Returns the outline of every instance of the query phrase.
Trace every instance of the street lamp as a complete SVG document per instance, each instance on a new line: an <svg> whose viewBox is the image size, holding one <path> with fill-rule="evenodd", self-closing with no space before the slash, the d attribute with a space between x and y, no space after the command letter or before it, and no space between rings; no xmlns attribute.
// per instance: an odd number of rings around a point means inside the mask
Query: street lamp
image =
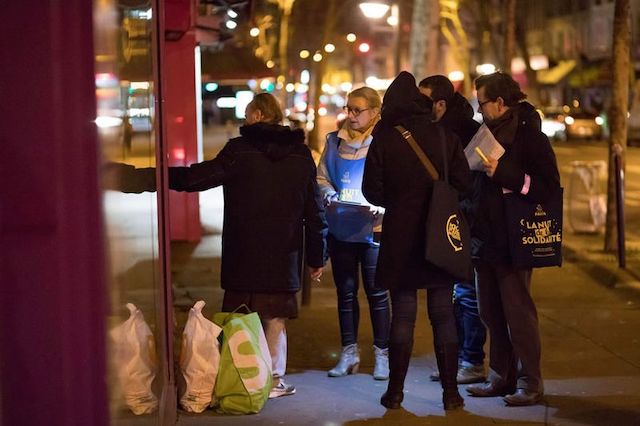
<svg viewBox="0 0 640 426"><path fill-rule="evenodd" d="M370 19L375 20L382 18L388 14L389 14L385 22L391 27L392 37L393 37L392 42L394 52L393 61L393 72L397 75L400 68L400 47L399 49L400 39L399 29L400 15L398 4L389 2L384 0L367 0L367 1L360 3L359 6L364 16ZM380 31L388 31L388 28L384 28L384 23L381 27L378 23L376 26Z"/></svg>
<svg viewBox="0 0 640 426"><path fill-rule="evenodd" d="M334 44L329 43L324 46L324 48L325 52L330 53L334 52L336 48Z"/></svg>
<svg viewBox="0 0 640 426"><path fill-rule="evenodd" d="M381 1L368 1L358 4L361 10L365 17L372 19L379 19L386 15L390 7L389 5Z"/></svg>

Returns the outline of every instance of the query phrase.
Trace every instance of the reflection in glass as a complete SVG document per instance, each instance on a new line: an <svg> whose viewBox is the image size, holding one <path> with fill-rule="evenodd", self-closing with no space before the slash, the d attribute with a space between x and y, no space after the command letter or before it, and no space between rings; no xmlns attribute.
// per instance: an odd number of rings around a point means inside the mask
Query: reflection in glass
<svg viewBox="0 0 640 426"><path fill-rule="evenodd" d="M112 424L120 424L136 414L149 418L151 424L157 423L158 400L162 387L162 376L159 367L165 364L162 352L155 349L167 331L162 328L162 286L159 261L158 224L158 211L155 193L129 194L104 190L103 202L110 269L110 308L108 322L109 378ZM153 10L152 1L94 0L94 26L97 112L96 118L104 162L125 162L141 167L155 167L155 107L152 59L156 53L152 44Z"/></svg>

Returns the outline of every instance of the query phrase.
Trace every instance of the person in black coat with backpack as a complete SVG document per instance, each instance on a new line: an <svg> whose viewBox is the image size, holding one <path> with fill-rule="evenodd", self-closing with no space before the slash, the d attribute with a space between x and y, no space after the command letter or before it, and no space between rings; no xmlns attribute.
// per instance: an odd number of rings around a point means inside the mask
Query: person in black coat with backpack
<svg viewBox="0 0 640 426"><path fill-rule="evenodd" d="M449 183L462 194L470 189L471 179L469 168L460 143L448 130L443 132L448 141L441 144L440 133L436 125L429 120L430 106L428 100L419 92L414 77L409 73L402 71L391 84L384 97L380 122L376 126L366 162L363 183L363 193L369 202L386 208L376 279L379 286L390 290L392 305L392 319L389 349L390 376L387 390L381 399L381 404L388 408L399 408L403 398L403 388L412 350L417 307L417 290L426 288L429 318L434 332L434 346L443 389L443 400L446 411L462 407L464 402L458 392L456 380L458 343L452 304L452 290L455 278L425 261L425 220L429 206L433 181L412 149L395 126L401 125L411 132L422 150L431 160L439 174L443 173L447 161Z"/></svg>

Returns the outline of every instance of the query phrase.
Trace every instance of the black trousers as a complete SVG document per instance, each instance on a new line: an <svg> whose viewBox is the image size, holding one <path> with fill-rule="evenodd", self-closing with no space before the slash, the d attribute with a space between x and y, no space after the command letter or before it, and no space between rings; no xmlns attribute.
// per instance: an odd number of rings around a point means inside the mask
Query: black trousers
<svg viewBox="0 0 640 426"><path fill-rule="evenodd" d="M488 380L500 386L515 387L542 393L543 387L540 365L541 347L536 306L530 294L530 286L532 273L532 269L516 269L508 265L482 264L477 267L477 291L480 316L488 328L490 339L489 365L490 369Z"/></svg>
<svg viewBox="0 0 640 426"><path fill-rule="evenodd" d="M390 366L391 370L389 388L394 391L401 391L403 386L413 345L414 330L417 313L417 289L395 289L391 291L392 315L390 339ZM457 363L457 350L458 340L452 300L452 285L432 288L427 290L427 309L434 336L434 348L437 356L443 360L446 355L452 360L447 376L451 376L452 386L455 387L455 378ZM443 381L442 385L448 384Z"/></svg>

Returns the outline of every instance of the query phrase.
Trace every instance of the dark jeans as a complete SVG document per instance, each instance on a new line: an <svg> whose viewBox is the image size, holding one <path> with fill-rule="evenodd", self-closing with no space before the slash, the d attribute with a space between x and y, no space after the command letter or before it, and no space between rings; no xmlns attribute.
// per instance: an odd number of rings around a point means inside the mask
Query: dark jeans
<svg viewBox="0 0 640 426"><path fill-rule="evenodd" d="M482 264L477 267L478 279L477 288L480 314L489 331L490 337L489 375L488 380L502 387L516 387L538 392L543 392L543 385L540 366L541 348L537 312L534 302L530 295L531 269L516 269L507 265Z"/></svg>
<svg viewBox="0 0 640 426"><path fill-rule="evenodd" d="M455 285L454 290L454 310L456 321L458 339L460 343L459 352L459 360L475 365L483 365L485 354L483 349L486 339L486 330L478 311L478 304L475 283L471 282L463 282Z"/></svg>
<svg viewBox="0 0 640 426"><path fill-rule="evenodd" d="M390 312L388 292L375 286L375 272L379 250L379 246L362 243L342 242L329 235L328 244L334 280L337 292L339 320L342 346L346 346L357 342L360 312L358 298L358 270L360 265L364 290L367 296L374 337L374 345L380 348L388 348L390 324Z"/></svg>

